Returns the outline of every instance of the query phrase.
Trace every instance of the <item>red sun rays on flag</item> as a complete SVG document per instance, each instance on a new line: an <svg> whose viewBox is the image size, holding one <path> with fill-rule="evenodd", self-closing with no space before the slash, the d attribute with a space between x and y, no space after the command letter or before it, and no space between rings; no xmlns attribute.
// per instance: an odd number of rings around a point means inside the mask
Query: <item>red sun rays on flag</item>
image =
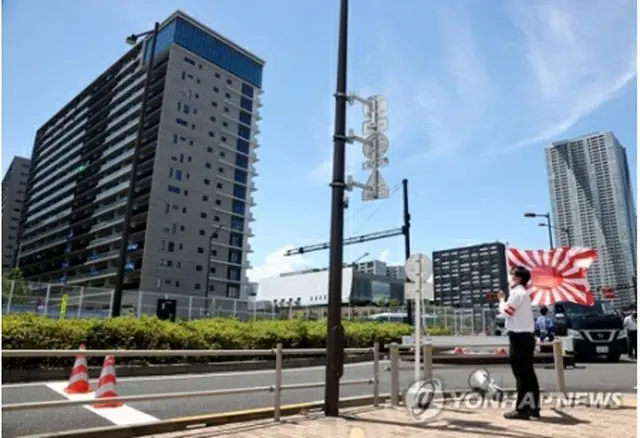
<svg viewBox="0 0 640 438"><path fill-rule="evenodd" d="M587 274L589 266L597 259L597 253L594 249L578 248L560 248L549 250L522 250L507 248L507 258L509 269L519 266L523 266L530 270L532 277L528 287L533 305L551 305L557 302L566 301L587 305L593 305L594 297L587 280Z"/></svg>

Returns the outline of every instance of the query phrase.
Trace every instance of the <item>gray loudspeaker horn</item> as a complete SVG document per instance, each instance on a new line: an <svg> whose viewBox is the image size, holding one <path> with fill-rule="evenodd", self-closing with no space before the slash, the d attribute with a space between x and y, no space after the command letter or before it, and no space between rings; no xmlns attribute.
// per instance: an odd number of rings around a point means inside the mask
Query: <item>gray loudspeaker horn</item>
<svg viewBox="0 0 640 438"><path fill-rule="evenodd" d="M493 378L491 378L489 372L485 369L477 369L470 374L468 382L470 387L472 390L481 394L485 397L488 395L494 400L498 401L502 401L504 395L502 389L498 386Z"/></svg>

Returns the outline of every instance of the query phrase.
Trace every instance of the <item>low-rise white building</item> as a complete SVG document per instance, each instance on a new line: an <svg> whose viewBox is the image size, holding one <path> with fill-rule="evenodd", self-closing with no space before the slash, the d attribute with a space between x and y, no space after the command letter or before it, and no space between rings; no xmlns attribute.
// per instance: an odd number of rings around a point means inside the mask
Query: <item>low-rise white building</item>
<svg viewBox="0 0 640 438"><path fill-rule="evenodd" d="M329 271L325 269L313 269L306 271L286 274L276 277L261 279L258 290L258 300L271 302L278 306L286 306L290 305L308 307L328 305L328 289ZM342 273L342 289L341 298L343 304L355 304L362 305L371 303L396 301L400 303L403 302L404 292L404 280L381 275L375 275L361 272L350 266L345 266Z"/></svg>

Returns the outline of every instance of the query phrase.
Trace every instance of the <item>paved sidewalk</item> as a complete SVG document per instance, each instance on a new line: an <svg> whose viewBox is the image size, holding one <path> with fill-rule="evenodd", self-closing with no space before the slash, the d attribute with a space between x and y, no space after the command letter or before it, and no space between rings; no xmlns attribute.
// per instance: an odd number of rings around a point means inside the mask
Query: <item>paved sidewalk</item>
<svg viewBox="0 0 640 438"><path fill-rule="evenodd" d="M280 423L269 420L240 423L168 434L152 435L148 438L323 438L385 438L389 437L408 438L416 437L443 438L465 438L486 437L515 438L548 438L554 436L566 438L614 437L619 438L637 438L637 402L635 394L625 397L622 407L614 409L575 407L553 410L551 405L542 411L542 419L526 421L516 420L504 420L501 409L491 408L468 410L446 406L437 418L426 424L416 424L405 409L388 407L374 408L370 407L349 409L344 412L350 419L325 418L321 413L310 413L286 418Z"/></svg>

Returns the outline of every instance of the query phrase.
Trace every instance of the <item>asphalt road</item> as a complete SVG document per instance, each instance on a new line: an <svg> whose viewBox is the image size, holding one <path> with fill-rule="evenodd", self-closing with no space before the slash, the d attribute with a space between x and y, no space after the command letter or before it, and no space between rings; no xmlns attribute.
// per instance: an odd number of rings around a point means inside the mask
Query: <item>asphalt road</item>
<svg viewBox="0 0 640 438"><path fill-rule="evenodd" d="M91 410L85 407L21 411L2 413L2 429L4 437L11 438L43 433L148 421L151 416L160 421L180 417L269 406L273 404L273 395L268 393L219 397L179 399L128 404L127 413L117 414L109 409ZM208 390L272 385L274 381L274 371L261 371L185 376L171 376L119 379L117 395L131 395ZM636 380L636 362L622 362L615 364L601 363L585 364L583 368L566 370L566 380L570 391L608 391L635 392ZM7 404L66 399L58 391L65 386L65 382L6 385L2 386L2 403ZM441 380L446 389L466 389L469 374L476 367L462 366L435 365L434 376ZM324 382L324 367L301 369L283 370L283 384ZM283 404L320 400L324 397L323 388L284 391L282 398ZM372 363L346 365L343 380L364 379L372 377ZM513 387L515 383L508 366L489 366L487 368L497 383L506 388ZM542 389L553 390L555 383L555 371L539 366L537 371ZM372 394L372 385L344 386L340 395L345 397ZM400 380L401 388L406 388L413 382L413 363L402 362ZM381 362L381 392L389 392L389 371L384 371L388 362Z"/></svg>

